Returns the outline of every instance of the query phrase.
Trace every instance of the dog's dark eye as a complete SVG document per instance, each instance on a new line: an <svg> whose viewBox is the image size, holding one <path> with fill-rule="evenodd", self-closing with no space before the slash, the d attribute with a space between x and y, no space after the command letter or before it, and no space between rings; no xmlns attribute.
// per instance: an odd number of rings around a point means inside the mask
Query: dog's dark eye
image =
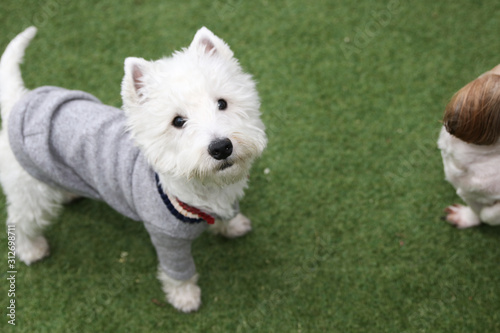
<svg viewBox="0 0 500 333"><path fill-rule="evenodd" d="M172 125L177 128L182 128L187 120L182 117L178 116L174 118L172 122Z"/></svg>
<svg viewBox="0 0 500 333"><path fill-rule="evenodd" d="M227 104L226 100L222 99L219 99L217 103L218 109L221 110L225 110L227 108Z"/></svg>

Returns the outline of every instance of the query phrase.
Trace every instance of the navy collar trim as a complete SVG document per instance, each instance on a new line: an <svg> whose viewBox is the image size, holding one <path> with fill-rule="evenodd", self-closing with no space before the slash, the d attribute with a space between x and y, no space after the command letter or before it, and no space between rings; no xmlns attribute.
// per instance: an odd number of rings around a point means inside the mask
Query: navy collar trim
<svg viewBox="0 0 500 333"><path fill-rule="evenodd" d="M210 215L203 212L196 208L190 206L182 202L176 198L171 196L164 192L162 187L159 181L159 176L155 172L155 178L158 191L162 200L169 211L178 219L183 222L191 224L196 224L201 223L206 221L209 224L213 224L215 219Z"/></svg>

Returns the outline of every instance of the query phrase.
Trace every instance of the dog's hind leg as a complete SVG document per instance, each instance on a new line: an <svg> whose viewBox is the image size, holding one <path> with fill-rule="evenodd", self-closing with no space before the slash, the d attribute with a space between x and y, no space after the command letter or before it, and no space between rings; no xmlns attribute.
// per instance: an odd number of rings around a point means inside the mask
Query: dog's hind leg
<svg viewBox="0 0 500 333"><path fill-rule="evenodd" d="M60 190L52 188L30 176L21 166L15 158L8 144L7 136L4 130L0 135L0 181L7 199L7 223L10 231L14 230L16 238L15 242L16 254L20 260L24 262L28 265L45 257L49 254L49 247L45 238L42 234L43 228L49 224L49 220L55 216L59 210L60 204L65 198L65 193Z"/></svg>
<svg viewBox="0 0 500 333"><path fill-rule="evenodd" d="M21 74L20 67L26 48L36 33L36 28L29 27L10 42L0 60L0 101L3 130L0 134L0 181L7 199L7 223L10 230L14 229L16 237L15 244L17 256L28 265L48 255L49 251L48 244L42 233L43 227L47 225L50 219L56 215L61 203L69 198L67 192L52 188L30 176L21 166L16 159L10 147L7 131L8 118L12 108L28 90L24 86Z"/></svg>

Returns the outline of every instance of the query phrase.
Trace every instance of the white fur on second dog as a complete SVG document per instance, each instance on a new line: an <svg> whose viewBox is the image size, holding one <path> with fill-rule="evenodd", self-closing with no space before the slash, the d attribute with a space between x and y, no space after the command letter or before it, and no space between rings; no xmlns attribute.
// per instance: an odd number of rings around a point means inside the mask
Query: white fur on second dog
<svg viewBox="0 0 500 333"><path fill-rule="evenodd" d="M203 216L215 216L214 231L229 237L239 237L251 230L250 220L235 210L247 184L249 171L253 161L261 154L267 142L259 110L260 105L255 85L250 75L244 73L229 47L205 27L198 31L189 47L157 61L148 61L138 58L127 58L125 62L125 74L122 85L123 108L126 118L126 130L150 167L158 176L159 195L170 204L173 217L183 210L187 217L197 216L191 209ZM57 213L63 203L75 197L70 188L47 185L24 170L10 146L8 131L9 115L16 104L30 92L24 87L19 68L25 49L37 31L32 26L19 35L9 44L0 61L0 102L3 128L0 134L0 180L7 198L7 223L15 225L17 256L28 265L49 255L49 246L42 233L43 229ZM173 279L160 266L158 275L169 302L179 310L187 312L198 309L201 303L201 293L197 284L198 274L182 280ZM154 242L152 231L156 227L149 227Z"/></svg>
<svg viewBox="0 0 500 333"><path fill-rule="evenodd" d="M467 143L451 135L443 127L439 138L438 145L441 150L446 178L456 189L458 195L466 202L468 206L458 205L449 206L446 210L448 214L447 220L459 228L466 228L478 225L482 222L492 225L500 225L500 143L488 146L481 146Z"/></svg>

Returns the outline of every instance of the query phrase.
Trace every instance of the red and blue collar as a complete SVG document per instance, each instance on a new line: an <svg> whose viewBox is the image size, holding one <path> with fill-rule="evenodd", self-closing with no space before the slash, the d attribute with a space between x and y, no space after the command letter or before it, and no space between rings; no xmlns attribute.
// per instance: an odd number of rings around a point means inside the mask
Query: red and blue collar
<svg viewBox="0 0 500 333"><path fill-rule="evenodd" d="M192 207L172 196L170 196L164 192L162 187L159 181L159 176L155 173L155 178L158 191L162 200L168 209L175 217L183 222L192 224L204 222L205 221L209 224L214 224L216 218L194 207Z"/></svg>

